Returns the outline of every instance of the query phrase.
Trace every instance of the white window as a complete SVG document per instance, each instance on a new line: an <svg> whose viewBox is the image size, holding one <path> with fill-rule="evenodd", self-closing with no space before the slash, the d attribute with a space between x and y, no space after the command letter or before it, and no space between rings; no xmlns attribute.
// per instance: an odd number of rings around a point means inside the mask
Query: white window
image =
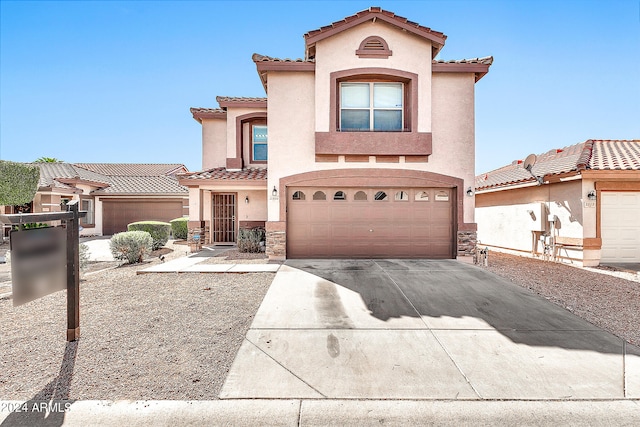
<svg viewBox="0 0 640 427"><path fill-rule="evenodd" d="M392 82L342 82L340 86L340 131L402 131L404 121L403 84Z"/></svg>
<svg viewBox="0 0 640 427"><path fill-rule="evenodd" d="M267 125L252 125L252 157L253 161L267 161L268 148L268 142Z"/></svg>
<svg viewBox="0 0 640 427"><path fill-rule="evenodd" d="M94 199L80 199L80 206L79 210L88 212L85 217L80 219L81 225L94 225Z"/></svg>

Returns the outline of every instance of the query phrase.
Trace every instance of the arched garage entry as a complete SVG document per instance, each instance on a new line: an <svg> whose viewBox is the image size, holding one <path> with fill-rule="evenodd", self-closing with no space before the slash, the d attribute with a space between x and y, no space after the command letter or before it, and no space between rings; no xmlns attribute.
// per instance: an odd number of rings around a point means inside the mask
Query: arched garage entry
<svg viewBox="0 0 640 427"><path fill-rule="evenodd" d="M462 179L427 172L392 169L341 169L310 172L281 179L281 201L281 218L284 212L286 222L287 258L454 258L456 254L457 226L462 213Z"/></svg>

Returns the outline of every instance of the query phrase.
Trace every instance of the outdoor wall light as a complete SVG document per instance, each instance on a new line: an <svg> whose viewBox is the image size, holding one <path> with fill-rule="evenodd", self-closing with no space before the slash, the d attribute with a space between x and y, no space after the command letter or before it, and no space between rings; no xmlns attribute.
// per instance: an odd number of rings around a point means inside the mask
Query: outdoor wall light
<svg viewBox="0 0 640 427"><path fill-rule="evenodd" d="M474 192L472 188L471 187L467 187L469 188L466 191L466 195L470 197L472 197L474 194Z"/></svg>
<svg viewBox="0 0 640 427"><path fill-rule="evenodd" d="M245 198L245 204L248 204L249 203L249 199L247 195Z"/></svg>
<svg viewBox="0 0 640 427"><path fill-rule="evenodd" d="M277 197L278 196L278 192L275 186L274 186L272 191L272 195L273 197Z"/></svg>
<svg viewBox="0 0 640 427"><path fill-rule="evenodd" d="M596 201L596 191L594 190L590 190L587 195L588 200L594 201L595 199Z"/></svg>

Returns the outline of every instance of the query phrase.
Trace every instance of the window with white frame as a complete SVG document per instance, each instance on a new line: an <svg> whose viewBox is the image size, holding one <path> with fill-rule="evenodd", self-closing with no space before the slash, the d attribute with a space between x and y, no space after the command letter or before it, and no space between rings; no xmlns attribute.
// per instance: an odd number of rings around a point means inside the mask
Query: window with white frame
<svg viewBox="0 0 640 427"><path fill-rule="evenodd" d="M87 212L86 216L80 219L80 224L85 226L90 225L94 225L94 200L91 198L81 198L80 202L80 206L79 210Z"/></svg>
<svg viewBox="0 0 640 427"><path fill-rule="evenodd" d="M404 83L392 82L341 82L340 87L340 131L402 131L404 127Z"/></svg>
<svg viewBox="0 0 640 427"><path fill-rule="evenodd" d="M266 162L268 154L268 140L267 125L252 125L252 160L258 162Z"/></svg>

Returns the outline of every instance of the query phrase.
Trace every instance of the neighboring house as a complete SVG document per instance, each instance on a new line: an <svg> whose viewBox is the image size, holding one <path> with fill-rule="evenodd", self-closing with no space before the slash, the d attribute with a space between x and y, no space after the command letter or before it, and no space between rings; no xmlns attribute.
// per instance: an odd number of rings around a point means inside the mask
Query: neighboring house
<svg viewBox="0 0 640 427"><path fill-rule="evenodd" d="M81 211L87 211L87 216L81 219L81 235L109 235L126 230L128 223L143 220L156 220L165 221L188 215L188 190L179 184L175 174L187 172L183 164L153 164L51 163L33 163L41 169L37 193L28 209L34 213L60 211L66 201L79 200ZM5 213L12 213L12 207L5 207Z"/></svg>
<svg viewBox="0 0 640 427"><path fill-rule="evenodd" d="M267 253L271 259L314 257L330 258L351 257L377 258L386 257L451 258L474 251L475 241L474 198L465 194L473 194L475 144L474 121L474 84L488 72L493 58L447 61L434 59L445 44L445 35L379 8L372 8L305 34L305 59L279 59L256 54L252 57L268 98L217 97L220 108L191 108L192 115L202 126L203 171L181 175L179 182L189 188L190 230L204 229L206 243L236 242L238 228L266 226Z"/></svg>
<svg viewBox="0 0 640 427"><path fill-rule="evenodd" d="M476 220L478 224L478 244L496 250L544 257L589 266L607 263L640 262L640 161L640 140L589 140L563 149L555 149L538 156L531 172L541 180L541 185L525 168L522 160L476 177ZM548 253L543 253L546 244Z"/></svg>

